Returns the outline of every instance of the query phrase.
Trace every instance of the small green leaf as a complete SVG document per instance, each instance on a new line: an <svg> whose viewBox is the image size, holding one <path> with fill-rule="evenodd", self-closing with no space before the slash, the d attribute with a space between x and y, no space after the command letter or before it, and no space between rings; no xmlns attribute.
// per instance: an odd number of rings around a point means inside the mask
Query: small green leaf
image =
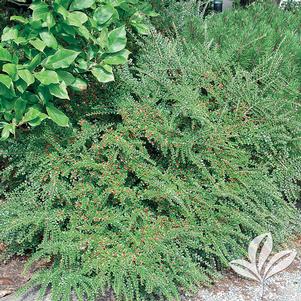
<svg viewBox="0 0 301 301"><path fill-rule="evenodd" d="M38 94L37 92L39 98L43 104L45 104L52 101L53 99L53 95L51 95L49 90L48 86L45 86L41 84L41 85L38 86L37 90Z"/></svg>
<svg viewBox="0 0 301 301"><path fill-rule="evenodd" d="M77 31L79 30L74 28L74 27L64 23L62 25L61 23L62 29L62 31L65 33L67 33L67 35L65 35L62 37L66 42L67 40L69 44L71 42L69 41L77 42L77 38L76 40L75 36L78 32Z"/></svg>
<svg viewBox="0 0 301 301"><path fill-rule="evenodd" d="M43 52L46 46L46 44L41 40L37 38L38 39L32 40L29 41L29 42L33 47L42 52Z"/></svg>
<svg viewBox="0 0 301 301"><path fill-rule="evenodd" d="M83 59L79 59L77 63L78 68L83 70L87 70L88 68L88 62Z"/></svg>
<svg viewBox="0 0 301 301"><path fill-rule="evenodd" d="M125 27L123 26L118 28L117 28L110 32L108 36L108 51L109 53L113 53L118 52L122 50L126 47L126 43L127 41Z"/></svg>
<svg viewBox="0 0 301 301"><path fill-rule="evenodd" d="M74 83L75 79L75 77L70 73L66 71L60 70L58 71L57 72L57 73L59 77L60 80L64 82L68 86Z"/></svg>
<svg viewBox="0 0 301 301"><path fill-rule="evenodd" d="M18 91L22 93L24 93L26 90L28 86L26 82L24 80L20 79L18 79L15 83L15 85Z"/></svg>
<svg viewBox="0 0 301 301"><path fill-rule="evenodd" d="M14 88L12 86L10 89L5 86L5 85L0 82L0 97L1 95L0 100L1 98L0 105L0 109L1 107L5 101L6 98L6 101L12 103L13 101L16 97L16 92Z"/></svg>
<svg viewBox="0 0 301 301"><path fill-rule="evenodd" d="M57 49L58 45L57 41L53 34L50 32L45 31L40 33L40 36L42 40L46 45L48 47L55 49Z"/></svg>
<svg viewBox="0 0 301 301"><path fill-rule="evenodd" d="M8 124L4 125L4 126L2 130L0 141L4 141L5 140L9 137L10 133L15 134L15 126L12 124Z"/></svg>
<svg viewBox="0 0 301 301"><path fill-rule="evenodd" d="M33 71L41 62L41 58L42 56L40 52L39 54L38 54L31 60L29 65L27 65L28 70Z"/></svg>
<svg viewBox="0 0 301 301"><path fill-rule="evenodd" d="M18 123L21 120L24 113L26 109L26 105L27 103L24 99L20 98L18 98L15 103L14 108L16 120Z"/></svg>
<svg viewBox="0 0 301 301"><path fill-rule="evenodd" d="M45 68L51 69L68 68L74 61L76 58L80 53L72 50L66 49L59 49L55 54L50 56L42 63Z"/></svg>
<svg viewBox="0 0 301 301"><path fill-rule="evenodd" d="M8 88L10 88L12 83L12 79L7 75L4 74L0 74L0 82L6 86Z"/></svg>
<svg viewBox="0 0 301 301"><path fill-rule="evenodd" d="M148 35L150 33L150 29L148 25L144 23L140 22L132 22L131 25L136 29L138 33L144 35Z"/></svg>
<svg viewBox="0 0 301 301"><path fill-rule="evenodd" d="M70 99L67 91L66 84L63 82L59 84L52 84L49 86L49 90L52 95L61 99Z"/></svg>
<svg viewBox="0 0 301 301"><path fill-rule="evenodd" d="M94 42L94 39L91 34L89 30L84 26L80 26L82 27L78 27L78 33L82 35L85 39L89 41L89 40L93 40Z"/></svg>
<svg viewBox="0 0 301 301"><path fill-rule="evenodd" d="M102 30L97 40L98 43L103 49L107 48L108 44L108 29L106 28Z"/></svg>
<svg viewBox="0 0 301 301"><path fill-rule="evenodd" d="M38 21L40 20L45 21L47 18L48 12L49 14L49 9L48 5L43 2L42 3L32 4L29 8L33 10L32 16L32 20L34 21Z"/></svg>
<svg viewBox="0 0 301 301"><path fill-rule="evenodd" d="M107 22L113 15L115 12L115 10L113 6L109 4L105 4L95 10L93 17L95 21L97 21L98 24L103 24Z"/></svg>
<svg viewBox="0 0 301 301"><path fill-rule="evenodd" d="M51 119L57 124L60 126L65 127L67 127L69 123L69 119L63 112L56 108L53 104L49 103L46 107L46 110L50 118Z"/></svg>
<svg viewBox="0 0 301 301"><path fill-rule="evenodd" d="M50 11L47 15L45 23L43 23L43 27L44 25L44 24L48 27L48 31L49 30L53 27L55 26L56 22L52 13Z"/></svg>
<svg viewBox="0 0 301 301"><path fill-rule="evenodd" d="M20 37L18 37L13 41L18 45L22 45L23 44L24 45L28 43L28 40L26 38L22 37L18 36Z"/></svg>
<svg viewBox="0 0 301 301"><path fill-rule="evenodd" d="M28 91L26 91L22 96L23 99L27 99L25 100L30 104L35 104L39 103L40 100L38 96L37 95L32 93Z"/></svg>
<svg viewBox="0 0 301 301"><path fill-rule="evenodd" d="M59 14L64 18L62 19L66 20L67 16L69 13L63 6L59 5L58 6L54 6L54 7L58 14Z"/></svg>
<svg viewBox="0 0 301 301"><path fill-rule="evenodd" d="M129 51L125 49L119 52L109 55L104 59L104 63L110 65L114 65L125 64L127 62L130 51Z"/></svg>
<svg viewBox="0 0 301 301"><path fill-rule="evenodd" d="M4 112L3 116L6 121L11 122L14 116L12 112Z"/></svg>
<svg viewBox="0 0 301 301"><path fill-rule="evenodd" d="M56 84L59 83L59 79L58 74L54 71L48 70L44 70L46 71L41 71L33 75L44 85Z"/></svg>
<svg viewBox="0 0 301 301"><path fill-rule="evenodd" d="M56 3L62 6L67 9L72 1L73 0L55 0L55 4Z"/></svg>
<svg viewBox="0 0 301 301"><path fill-rule="evenodd" d="M5 61L12 62L12 56L9 51L1 46L0 47L0 61Z"/></svg>
<svg viewBox="0 0 301 301"><path fill-rule="evenodd" d="M6 41L13 40L17 39L18 35L18 30L15 28L6 27L5 29L4 27L3 33L1 37L2 42Z"/></svg>
<svg viewBox="0 0 301 301"><path fill-rule="evenodd" d="M1 100L1 104L0 109L1 107L1 112L9 111L13 110L13 103L14 105L13 101L10 100L5 98L6 97L2 97ZM1 84L1 86L3 86L6 90L7 88ZM0 124L1 126L1 121Z"/></svg>
<svg viewBox="0 0 301 301"><path fill-rule="evenodd" d="M70 10L80 10L84 9L89 8L95 3L95 0L73 0L73 1L70 6Z"/></svg>
<svg viewBox="0 0 301 301"><path fill-rule="evenodd" d="M37 108L31 107L30 107L28 111L29 112L26 112L21 121L20 124L22 124L38 119L39 122L34 125L37 125L39 124L45 119L49 117L44 113L40 112Z"/></svg>
<svg viewBox="0 0 301 301"><path fill-rule="evenodd" d="M10 132L8 128L7 125L9 125L9 124L5 122L1 122L0 126L1 130L2 128L0 141L4 141L9 138Z"/></svg>
<svg viewBox="0 0 301 301"><path fill-rule="evenodd" d="M83 26L81 25L88 21L88 17L85 13L76 11L76 12L69 13L67 16L67 24L78 27Z"/></svg>
<svg viewBox="0 0 301 301"><path fill-rule="evenodd" d="M70 86L74 91L79 92L83 91L87 89L87 83L83 80L79 78L76 78L75 80Z"/></svg>
<svg viewBox="0 0 301 301"><path fill-rule="evenodd" d="M15 21L23 24L27 24L28 23L28 19L25 18L21 16L11 16L10 19L11 21Z"/></svg>
<svg viewBox="0 0 301 301"><path fill-rule="evenodd" d="M3 65L3 71L9 75L13 80L16 80L17 70L17 66L14 64L8 63Z"/></svg>
<svg viewBox="0 0 301 301"><path fill-rule="evenodd" d="M95 78L100 82L105 83L109 82L114 81L114 76L111 69L111 72L106 70L102 67L97 67L99 68L93 68L91 71Z"/></svg>
<svg viewBox="0 0 301 301"><path fill-rule="evenodd" d="M42 28L42 21L38 20L34 20L31 18L29 22L31 28L37 31L40 31Z"/></svg>
<svg viewBox="0 0 301 301"><path fill-rule="evenodd" d="M28 86L34 83L35 82L35 78L34 77L30 71L26 69L22 69L24 70L18 70L18 74L20 78L24 80L27 84Z"/></svg>

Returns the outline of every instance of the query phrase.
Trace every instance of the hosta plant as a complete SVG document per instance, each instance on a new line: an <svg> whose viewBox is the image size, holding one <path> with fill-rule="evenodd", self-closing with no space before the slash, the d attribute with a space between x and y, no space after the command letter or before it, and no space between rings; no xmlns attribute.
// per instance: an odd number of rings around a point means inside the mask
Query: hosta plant
<svg viewBox="0 0 301 301"><path fill-rule="evenodd" d="M141 0L115 1L83 0L54 0L50 1L34 0L30 7L32 13L29 18L22 16L12 16L11 20L16 25L4 28L1 38L0 49L0 117L2 132L2 139L8 138L10 134L14 134L16 128L25 124L35 127L48 117L61 126L68 126L69 118L55 106L55 100L69 100L68 88L80 91L86 89L87 83L83 77L90 72L99 82L106 83L114 80L113 67L127 62L130 51L126 49L127 43L126 28L131 27L139 33L144 34L148 33L147 16L155 15L150 5Z"/></svg>

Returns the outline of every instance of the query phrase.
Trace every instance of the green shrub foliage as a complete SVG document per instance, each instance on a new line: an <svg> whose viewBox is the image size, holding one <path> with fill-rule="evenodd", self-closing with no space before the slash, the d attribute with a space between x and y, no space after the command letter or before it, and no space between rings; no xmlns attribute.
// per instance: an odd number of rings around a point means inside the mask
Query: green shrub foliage
<svg viewBox="0 0 301 301"><path fill-rule="evenodd" d="M272 6L258 5L246 10L220 15L182 27L173 38L154 33L146 41L135 65L123 68L116 75L117 81L100 90L98 85L82 107L71 103L70 112L80 111L77 128L58 128L48 122L15 140L3 142L2 156L6 166L1 173L2 193L7 200L1 204L0 219L0 238L8 247L8 254L31 254L29 264L42 260L48 262L49 267L37 270L27 287L41 284L41 296L50 285L53 300L68 300L73 290L81 301L84 294L90 300L111 288L118 300L179 299L182 289L191 290L200 283L209 283L217 274L217 270L228 267L228 261L244 255L248 242L255 235L271 231L276 242L282 241L297 230L300 220L293 204L301 193L297 182L301 180L300 151L300 109L298 68L294 56L297 46L298 35L283 27L283 37L291 37L274 50L262 43L262 50L253 65L245 64L254 57L236 56L246 32L232 20L242 19L258 33L249 43L249 48L254 46L263 33L267 33L267 40L273 41L276 33L265 29L274 27L269 23L280 21L268 17L268 9L286 24L281 11ZM232 37L232 51L219 42L219 33L215 28L226 18L237 38ZM299 23L290 12L284 12L295 24ZM254 13L259 16L257 24L252 21ZM293 45L291 53L285 53L288 46Z"/></svg>
<svg viewBox="0 0 301 301"><path fill-rule="evenodd" d="M55 106L55 101L62 100L68 101L69 97L68 88L79 90L85 90L87 85L82 76L88 72L93 74L99 82L106 83L114 80L113 66L126 63L130 52L127 48L126 26L131 26L142 34L147 34L146 16L155 15L150 6L144 1L108 1L84 0L56 0L50 1L34 0L30 7L32 13L29 18L22 16L14 16L10 18L16 25L4 28L1 38L0 49L0 64L1 68L0 79L0 113L2 133L2 139L7 139L10 134L15 134L15 129L25 124L32 126L37 126L46 118L51 119L60 126L68 126L69 120L67 116Z"/></svg>

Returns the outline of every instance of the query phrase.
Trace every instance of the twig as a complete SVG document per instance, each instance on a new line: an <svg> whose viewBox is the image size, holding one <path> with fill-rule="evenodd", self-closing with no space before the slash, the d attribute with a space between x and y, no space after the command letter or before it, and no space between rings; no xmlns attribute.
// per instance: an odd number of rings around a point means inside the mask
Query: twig
<svg viewBox="0 0 301 301"><path fill-rule="evenodd" d="M11 0L7 0L7 2L20 6L24 6L28 7L31 5L28 3L22 3L17 1Z"/></svg>

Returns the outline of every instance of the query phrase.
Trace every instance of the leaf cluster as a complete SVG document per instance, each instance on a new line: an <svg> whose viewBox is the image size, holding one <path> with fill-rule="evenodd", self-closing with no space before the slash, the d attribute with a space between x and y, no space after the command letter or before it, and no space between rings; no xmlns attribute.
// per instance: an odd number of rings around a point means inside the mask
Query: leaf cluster
<svg viewBox="0 0 301 301"><path fill-rule="evenodd" d="M16 25L4 27L1 38L0 49L0 93L1 97L0 108L2 135L2 140L7 139L10 134L15 134L16 128L24 125L37 126L45 119L49 118L61 126L68 126L69 120L67 116L56 107L56 103L69 100L69 89L80 91L87 89L87 83L84 79L84 75L90 73L101 83L106 83L114 80L113 67L127 62L130 51L126 49L127 41L126 26L135 28L139 33L146 34L149 28L145 22L147 17L155 15L150 6L144 1L108 1L104 2L92 0L62 0L48 1L36 0L29 6L32 13L30 17L17 15L10 18Z"/></svg>

